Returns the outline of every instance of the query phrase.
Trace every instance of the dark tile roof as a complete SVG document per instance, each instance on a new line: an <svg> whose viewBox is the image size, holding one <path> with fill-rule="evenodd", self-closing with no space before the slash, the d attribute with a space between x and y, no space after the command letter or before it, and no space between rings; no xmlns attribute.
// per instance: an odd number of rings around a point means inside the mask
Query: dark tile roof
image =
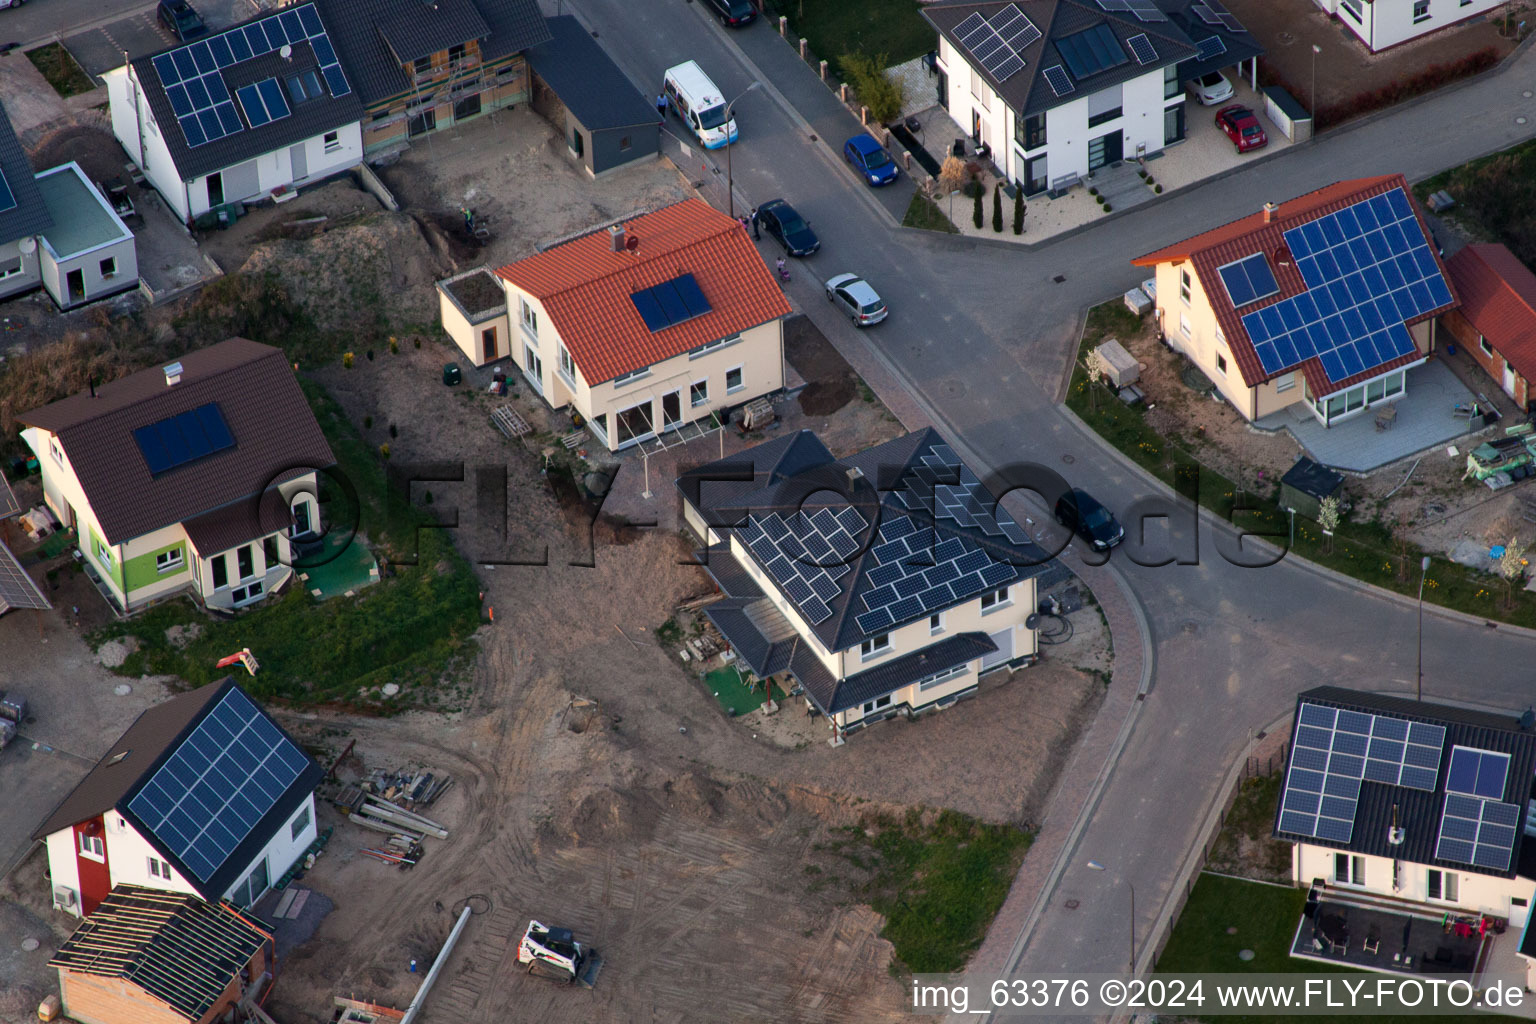
<svg viewBox="0 0 1536 1024"><path fill-rule="evenodd" d="M906 655L847 677L837 686L826 712L836 713L885 695L919 680L955 667L997 651L997 644L984 632L970 632L959 634Z"/></svg>
<svg viewBox="0 0 1536 1024"><path fill-rule="evenodd" d="M596 131L656 123L659 119L654 105L639 92L603 49L572 15L548 18L552 38L527 50L526 58L534 72L553 90L573 117L589 130Z"/></svg>
<svg viewBox="0 0 1536 1024"><path fill-rule="evenodd" d="M479 38L483 61L496 61L547 40L551 36L535 0L449 0L435 9L415 0L315 0L348 75L364 105L371 106L409 92L412 83L401 63L389 50L393 44L422 56ZM469 17L463 6L471 6L478 21ZM427 43L439 47L435 50L420 50ZM469 32L454 40L448 36ZM390 43L386 43L385 31L390 33Z"/></svg>
<svg viewBox="0 0 1536 1024"><path fill-rule="evenodd" d="M125 884L116 886L60 948L47 966L80 974L121 979L161 1001L189 1022L199 1022L216 1006L257 953L273 937L229 906L209 902L192 895Z"/></svg>
<svg viewBox="0 0 1536 1024"><path fill-rule="evenodd" d="M266 536L290 525L291 515L286 501L276 487L264 492L184 522L183 526L189 539L200 555L207 557L230 549L245 542Z"/></svg>
<svg viewBox="0 0 1536 1024"><path fill-rule="evenodd" d="M19 143L4 107L0 104L0 169L15 201L15 206L0 212L0 244L5 244L27 237L41 234L53 225L53 221L43 201L41 192L35 181L33 169L25 152Z"/></svg>
<svg viewBox="0 0 1536 1024"><path fill-rule="evenodd" d="M764 678L782 671L788 666L793 649L793 640L770 641L752 620L747 610L749 606L763 598L728 598L707 606L704 610L706 617L716 626L738 656L755 674Z"/></svg>
<svg viewBox="0 0 1536 1024"><path fill-rule="evenodd" d="M1012 4L1034 23L1042 36L1020 52L1026 66L1000 83L979 63L971 64L1014 112L1026 117L1068 102L1078 101L1090 94L1194 57L1196 50L1185 32L1171 21L1144 22L1128 11L1106 12L1093 0L941 0L921 7L922 15L951 43L957 54L969 64L973 58L954 34L956 27L976 12L990 19ZM1099 25L1107 25L1126 51L1127 61L1079 80L1074 77L1075 91L1060 97L1042 75L1047 68L1068 66L1056 42ZM1157 61L1141 65L1125 44L1127 39L1144 33L1156 49Z"/></svg>
<svg viewBox="0 0 1536 1024"><path fill-rule="evenodd" d="M1222 41L1225 51L1203 61L1192 58L1181 61L1178 68L1180 80L1187 81L1211 71L1221 70L1263 55L1266 51L1250 31L1232 31L1223 25L1211 25L1192 10L1203 0L1158 0L1158 4L1175 26L1182 30L1187 38L1197 46L1204 41L1214 37Z"/></svg>
<svg viewBox="0 0 1536 1024"><path fill-rule="evenodd" d="M696 556L722 592L731 598L755 599L764 596L760 587L734 555L728 543L720 543L696 552Z"/></svg>
<svg viewBox="0 0 1536 1024"><path fill-rule="evenodd" d="M291 114L252 129L242 120L242 130L196 147L189 146L154 64L154 57L205 42L216 36L205 37L130 61L133 75L142 85L143 93L180 176L187 181L277 150L362 119L362 104L346 63L342 65L352 91L341 97L332 96L327 85L323 96L295 104L289 99ZM238 88L274 77L281 82L295 73L320 66L309 42L291 43L291 58L286 60L275 51L227 66L221 74L232 98ZM229 31L238 31L244 26L265 22L315 4L305 4L243 22ZM334 22L321 11L322 21L329 37Z"/></svg>
<svg viewBox="0 0 1536 1024"><path fill-rule="evenodd" d="M116 544L164 526L189 520L262 493L296 469L329 467L335 460L282 351L237 337L182 356L183 373L179 384L167 387L162 367L142 371L97 388L97 398L83 393L17 416L23 424L57 433L72 468L110 544ZM213 402L218 404L235 442L234 446L153 477L134 438L133 430Z"/></svg>
<svg viewBox="0 0 1536 1024"><path fill-rule="evenodd" d="M880 533L854 538L863 545L846 562L850 570L837 579L838 593L825 601L832 615L809 627L830 651L844 651L867 638L928 616L927 608L904 614L892 607L893 620L869 632L857 622L880 589L869 576L872 570L884 567L874 552L883 546L888 530L919 534L932 529L932 547L901 559L902 564L914 567L932 565L933 550L952 541L961 555L984 554L986 564L999 563L1012 571L992 584L997 588L1045 573L1050 557L1034 544L998 503L986 500L974 513L976 525L962 525L957 517L934 513L932 464L942 465L966 483L976 478L936 431L927 428L837 461L809 431L773 441L757 459L757 447L683 474L676 484L708 524L720 530L751 527L742 517L762 518L773 513L812 515L824 508L835 512L851 505L833 490L845 488L851 472L862 474L853 505L867 523L878 519ZM750 474L759 487L747 491L744 480L722 484L706 481ZM975 599L983 588L977 588L949 605Z"/></svg>
<svg viewBox="0 0 1536 1024"><path fill-rule="evenodd" d="M1363 780L1349 843L1342 843L1279 831L1279 809L1273 835L1287 841L1497 877L1514 877L1530 841L1519 828L1509 870L1502 871L1435 857L1443 808L1451 749L1457 745L1510 754L1510 762L1503 800L1519 805L1524 823L1526 804L1532 798L1533 774L1536 770L1536 731L1522 730L1515 714L1502 715L1325 685L1300 693L1292 730L1293 742L1302 704L1309 703L1443 726L1446 731L1435 791L1429 791ZM1397 825L1405 830L1404 843L1394 846L1387 841L1396 814Z"/></svg>
<svg viewBox="0 0 1536 1024"><path fill-rule="evenodd" d="M1466 245L1445 262L1449 277L1462 301L1460 313L1526 380L1536 379L1536 276L1505 245L1494 243Z"/></svg>

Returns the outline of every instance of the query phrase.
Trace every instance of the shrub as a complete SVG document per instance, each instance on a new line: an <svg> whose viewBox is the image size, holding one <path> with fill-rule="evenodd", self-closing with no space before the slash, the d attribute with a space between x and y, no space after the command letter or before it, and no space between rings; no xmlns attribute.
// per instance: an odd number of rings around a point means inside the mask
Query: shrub
<svg viewBox="0 0 1536 1024"><path fill-rule="evenodd" d="M945 194L962 189L967 183L965 162L961 159L952 155L945 159L941 166L937 181L941 192Z"/></svg>
<svg viewBox="0 0 1536 1024"><path fill-rule="evenodd" d="M389 336L389 347L391 354L398 354L399 350L399 346L398 339L394 336Z"/></svg>
<svg viewBox="0 0 1536 1024"><path fill-rule="evenodd" d="M1090 186L1088 190L1089 194L1096 197L1100 194L1096 186Z"/></svg>
<svg viewBox="0 0 1536 1024"><path fill-rule="evenodd" d="M1110 213L1113 209L1112 205L1106 202L1104 203L1102 208L1104 213Z"/></svg>
<svg viewBox="0 0 1536 1024"><path fill-rule="evenodd" d="M843 78L853 85L860 101L867 108L874 119L882 123L889 123L899 118L904 102L904 92L901 84L886 74L887 55L883 53L873 57L860 53L848 53L839 58L838 66Z"/></svg>
<svg viewBox="0 0 1536 1024"><path fill-rule="evenodd" d="M992 224L994 232L1001 233L1003 230L1003 218L1001 196L1001 183L994 184L993 197Z"/></svg>
<svg viewBox="0 0 1536 1024"><path fill-rule="evenodd" d="M1013 234L1022 236L1026 209L1024 202L1021 188L1015 191L1013 218Z"/></svg>
<svg viewBox="0 0 1536 1024"><path fill-rule="evenodd" d="M415 348L420 350L422 342L420 336L413 339Z"/></svg>
<svg viewBox="0 0 1536 1024"><path fill-rule="evenodd" d="M387 461L390 457L390 445L387 443L380 445L379 450L381 457Z"/></svg>
<svg viewBox="0 0 1536 1024"><path fill-rule="evenodd" d="M349 369L353 367L354 363L354 354L351 352L345 352L342 357L342 363L344 367Z"/></svg>
<svg viewBox="0 0 1536 1024"><path fill-rule="evenodd" d="M1163 191L1163 187L1160 183L1154 186L1154 192L1160 195Z"/></svg>
<svg viewBox="0 0 1536 1024"><path fill-rule="evenodd" d="M973 202L973 220L974 226L978 229L982 229L984 222L984 216L982 195L984 194L984 188L978 188L975 194Z"/></svg>

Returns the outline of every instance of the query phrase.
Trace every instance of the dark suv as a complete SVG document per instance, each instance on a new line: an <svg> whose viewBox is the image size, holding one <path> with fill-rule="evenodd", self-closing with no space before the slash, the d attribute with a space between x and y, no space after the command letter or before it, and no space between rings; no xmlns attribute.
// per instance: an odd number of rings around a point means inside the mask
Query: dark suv
<svg viewBox="0 0 1536 1024"><path fill-rule="evenodd" d="M1124 529L1107 509L1089 494L1081 489L1072 489L1062 496L1056 504L1055 517L1058 523L1068 528L1091 544L1095 550L1106 551L1118 544L1124 539Z"/></svg>
<svg viewBox="0 0 1536 1024"><path fill-rule="evenodd" d="M178 41L185 42L207 34L208 30L202 18L186 0L159 0L157 8L157 18L161 25Z"/></svg>
<svg viewBox="0 0 1536 1024"><path fill-rule="evenodd" d="M755 19L757 12L751 0L702 0L706 7L711 10L725 27L739 27L747 25Z"/></svg>

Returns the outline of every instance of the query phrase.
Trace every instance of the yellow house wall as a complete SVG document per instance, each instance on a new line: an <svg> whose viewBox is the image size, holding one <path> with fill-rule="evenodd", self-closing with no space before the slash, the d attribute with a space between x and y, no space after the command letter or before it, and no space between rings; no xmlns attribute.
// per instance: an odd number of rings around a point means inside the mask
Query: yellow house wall
<svg viewBox="0 0 1536 1024"><path fill-rule="evenodd" d="M1206 375L1229 402L1248 419L1255 418L1255 396L1244 382L1230 349L1218 336L1219 326L1200 277L1189 260L1178 263L1167 262L1158 265L1156 273L1158 302L1164 335L1174 349L1187 355ZM1190 278L1190 297L1187 304L1180 295L1180 271L1188 271ZM1217 369L1217 355L1225 357L1226 372ZM1188 336L1183 332L1181 316L1188 321L1190 329ZM1300 397L1299 387L1294 394Z"/></svg>
<svg viewBox="0 0 1536 1024"><path fill-rule="evenodd" d="M60 446L62 464L51 454L49 441L54 437L52 432L30 427L21 431L21 437L37 456L42 472L45 502L63 525L69 525L71 507L76 518L78 548L101 574L120 603L127 602L122 585L122 554L119 546L109 545L112 555L111 564L103 561L96 550L94 538L106 539L99 522L70 464L68 453Z"/></svg>
<svg viewBox="0 0 1536 1024"><path fill-rule="evenodd" d="M480 366L494 359L508 356L510 339L508 316L504 313L482 321L471 322L448 297L439 290L440 321L445 331L473 365ZM497 331L498 347L497 354L488 358L481 340L482 331L493 328Z"/></svg>
<svg viewBox="0 0 1536 1024"><path fill-rule="evenodd" d="M132 559L181 543L184 549L181 569L160 574L150 585L140 585L131 592L135 605L185 587L194 580L195 553L181 524L173 524L124 542L119 548L121 561L125 563Z"/></svg>

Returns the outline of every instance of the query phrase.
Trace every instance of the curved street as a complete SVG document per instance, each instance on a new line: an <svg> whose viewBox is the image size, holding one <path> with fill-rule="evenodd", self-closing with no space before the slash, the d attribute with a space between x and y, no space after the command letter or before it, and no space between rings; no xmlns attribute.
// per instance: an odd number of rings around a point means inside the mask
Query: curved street
<svg viewBox="0 0 1536 1024"><path fill-rule="evenodd" d="M767 85L736 108L743 132L732 158L738 204L785 195L814 223L825 244L813 263L800 263L789 293L856 365L877 362L910 393L922 415L960 442L977 464L994 469L1028 459L1050 466L1118 508L1164 490L1083 429L1056 403L1086 308L1135 286L1142 275L1128 261L1143 252L1337 180L1399 171L1414 180L1531 137L1536 109L1536 58L1526 49L1500 71L1353 125L1058 240L1027 248L896 228L910 188L872 195L843 167L836 148L858 127L769 24L728 35L697 11L602 0L581 0L578 13L601 37L625 39L613 55L644 88L673 63L696 58L730 96L759 80ZM1117 557L1110 567L1142 610L1152 653L1149 696L1134 705L1135 722L1081 823L1047 820L1063 852L1036 915L1001 915L982 958L989 968L1021 973L1116 971L1125 967L1129 882L1136 886L1136 935L1147 937L1180 880L1181 864L1248 737L1289 711L1300 689L1325 683L1411 694L1415 669L1415 613L1411 604L1345 583L1289 559L1265 570L1237 568L1217 553L1218 527L1201 529L1199 565L1143 568ZM1425 695L1503 709L1521 709L1533 699L1525 665L1536 653L1532 635L1431 613L1424 624ZM889 300L893 316L876 330L861 333L827 311L814 278L846 269L865 275ZM1139 640L1113 620L1121 656ZM1134 690L1139 681L1117 670L1114 686ZM1084 869L1090 859L1108 866L1103 874Z"/></svg>

